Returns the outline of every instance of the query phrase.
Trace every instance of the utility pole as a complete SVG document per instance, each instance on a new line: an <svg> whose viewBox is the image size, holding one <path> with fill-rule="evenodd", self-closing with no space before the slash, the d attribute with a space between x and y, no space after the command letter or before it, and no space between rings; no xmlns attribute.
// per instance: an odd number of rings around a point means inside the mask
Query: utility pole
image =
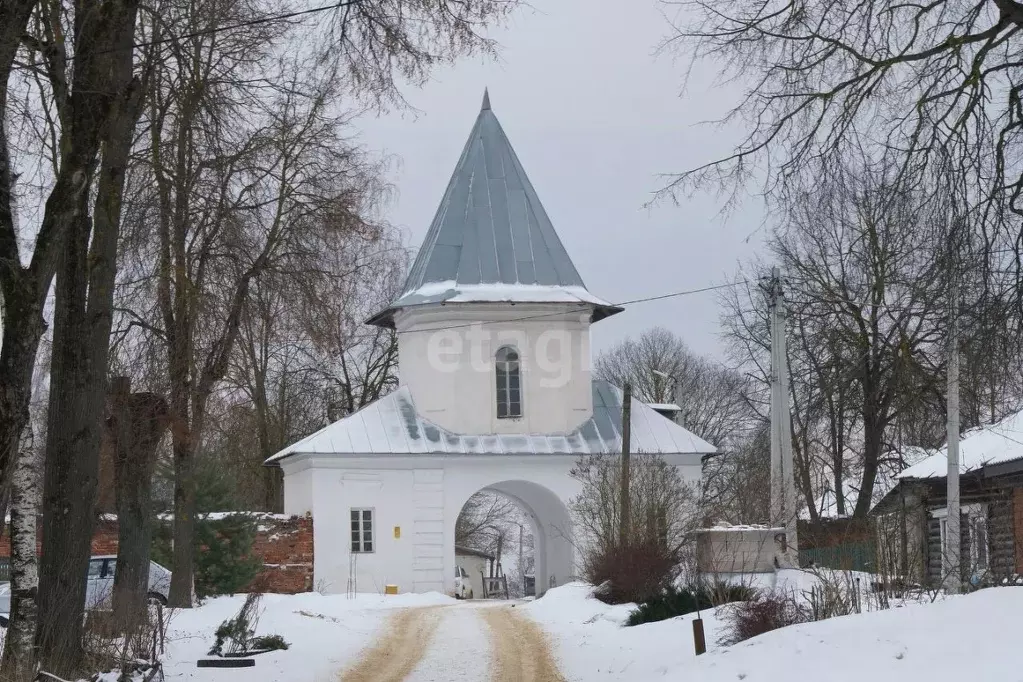
<svg viewBox="0 0 1023 682"><path fill-rule="evenodd" d="M953 272L950 294L951 302L950 308L947 383L947 511L943 568L946 590L953 595L961 591L961 553L959 455L960 416L959 411L959 367L958 272Z"/></svg>
<svg viewBox="0 0 1023 682"><path fill-rule="evenodd" d="M778 566L782 568L798 568L797 514L796 507L794 469L791 436L791 418L789 406L789 383L785 331L786 310L783 287L779 268L774 267L767 287L771 324L771 519L772 525L777 528L784 528L784 548L777 560Z"/></svg>
<svg viewBox="0 0 1023 682"><path fill-rule="evenodd" d="M621 513L619 533L619 547L623 548L628 545L631 520L630 479L631 417L631 408L632 390L631 383L626 382L624 386L624 392L622 410L622 431L621 482L620 499Z"/></svg>
<svg viewBox="0 0 1023 682"><path fill-rule="evenodd" d="M519 522L519 540L518 561L519 583L522 589L523 595L525 597L525 569L523 559L523 524Z"/></svg>

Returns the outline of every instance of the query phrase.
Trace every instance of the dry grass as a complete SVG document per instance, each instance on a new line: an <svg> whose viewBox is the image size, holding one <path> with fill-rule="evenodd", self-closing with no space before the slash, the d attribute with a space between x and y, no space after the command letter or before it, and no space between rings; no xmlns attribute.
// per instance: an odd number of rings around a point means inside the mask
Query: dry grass
<svg viewBox="0 0 1023 682"><path fill-rule="evenodd" d="M390 617L387 634L372 647L363 653L355 664L340 674L340 682L401 682L414 670L427 651L433 638L440 620L439 606L426 608L402 609Z"/></svg>
<svg viewBox="0 0 1023 682"><path fill-rule="evenodd" d="M546 636L537 624L510 607L481 609L481 613L491 632L492 679L501 682L565 682L554 660Z"/></svg>

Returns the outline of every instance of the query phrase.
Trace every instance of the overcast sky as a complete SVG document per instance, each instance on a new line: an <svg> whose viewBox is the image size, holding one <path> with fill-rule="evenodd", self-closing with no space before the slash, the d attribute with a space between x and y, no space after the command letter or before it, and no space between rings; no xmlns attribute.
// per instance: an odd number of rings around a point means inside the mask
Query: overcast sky
<svg viewBox="0 0 1023 682"><path fill-rule="evenodd" d="M616 302L721 283L758 249L763 236L761 206L753 199L723 222L717 197L704 194L676 206L668 202L644 208L664 181L657 174L683 170L726 153L739 132L697 124L720 116L737 97L737 89L715 85L716 73L708 67L690 77L688 90L680 96L685 62L654 51L671 30L655 0L633 0L625 12L623 4L580 0L535 0L536 9L520 11L507 26L491 34L502 44L499 60L470 59L438 71L426 87L407 90L407 99L417 111L362 121L363 143L396 156L401 162L391 175L399 194L388 210L388 220L404 229L411 244L417 248L429 225L479 109L484 87L489 87L492 106L589 291ZM719 307L714 292L628 306L626 311L592 327L593 352L654 325L663 325L680 334L696 352L719 354Z"/></svg>

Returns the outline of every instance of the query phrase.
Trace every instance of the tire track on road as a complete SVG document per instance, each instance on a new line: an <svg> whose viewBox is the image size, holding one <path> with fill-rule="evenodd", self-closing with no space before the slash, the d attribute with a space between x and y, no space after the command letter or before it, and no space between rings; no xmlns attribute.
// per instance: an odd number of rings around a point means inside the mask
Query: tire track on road
<svg viewBox="0 0 1023 682"><path fill-rule="evenodd" d="M538 624L511 607L498 607L480 610L491 632L492 680L499 682L565 682L566 678L560 672L551 651L546 636Z"/></svg>
<svg viewBox="0 0 1023 682"><path fill-rule="evenodd" d="M339 678L340 682L401 682L412 673L426 653L435 637L443 607L426 607L422 608L403 609L390 616L386 635L370 648L361 654L355 664L341 673Z"/></svg>

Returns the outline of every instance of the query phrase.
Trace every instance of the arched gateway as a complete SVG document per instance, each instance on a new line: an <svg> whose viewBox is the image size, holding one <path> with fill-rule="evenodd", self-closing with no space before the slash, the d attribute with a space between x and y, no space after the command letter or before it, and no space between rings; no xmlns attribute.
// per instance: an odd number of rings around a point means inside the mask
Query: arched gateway
<svg viewBox="0 0 1023 682"><path fill-rule="evenodd" d="M281 451L267 462L284 469L285 513L314 516L314 586L326 592L382 592L387 584L397 585L401 591L451 591L455 570L455 522L464 503L479 490L494 490L516 501L532 519L536 535L536 585L538 594L577 575L577 538L567 506L580 488L570 473L580 456L620 451L621 391L589 375L589 325L622 310L591 294L584 285L490 107L487 96L400 297L368 322L397 330L400 387L391 394ZM714 448L642 403L632 401L632 451L661 454L691 481L700 478L700 458Z"/></svg>

